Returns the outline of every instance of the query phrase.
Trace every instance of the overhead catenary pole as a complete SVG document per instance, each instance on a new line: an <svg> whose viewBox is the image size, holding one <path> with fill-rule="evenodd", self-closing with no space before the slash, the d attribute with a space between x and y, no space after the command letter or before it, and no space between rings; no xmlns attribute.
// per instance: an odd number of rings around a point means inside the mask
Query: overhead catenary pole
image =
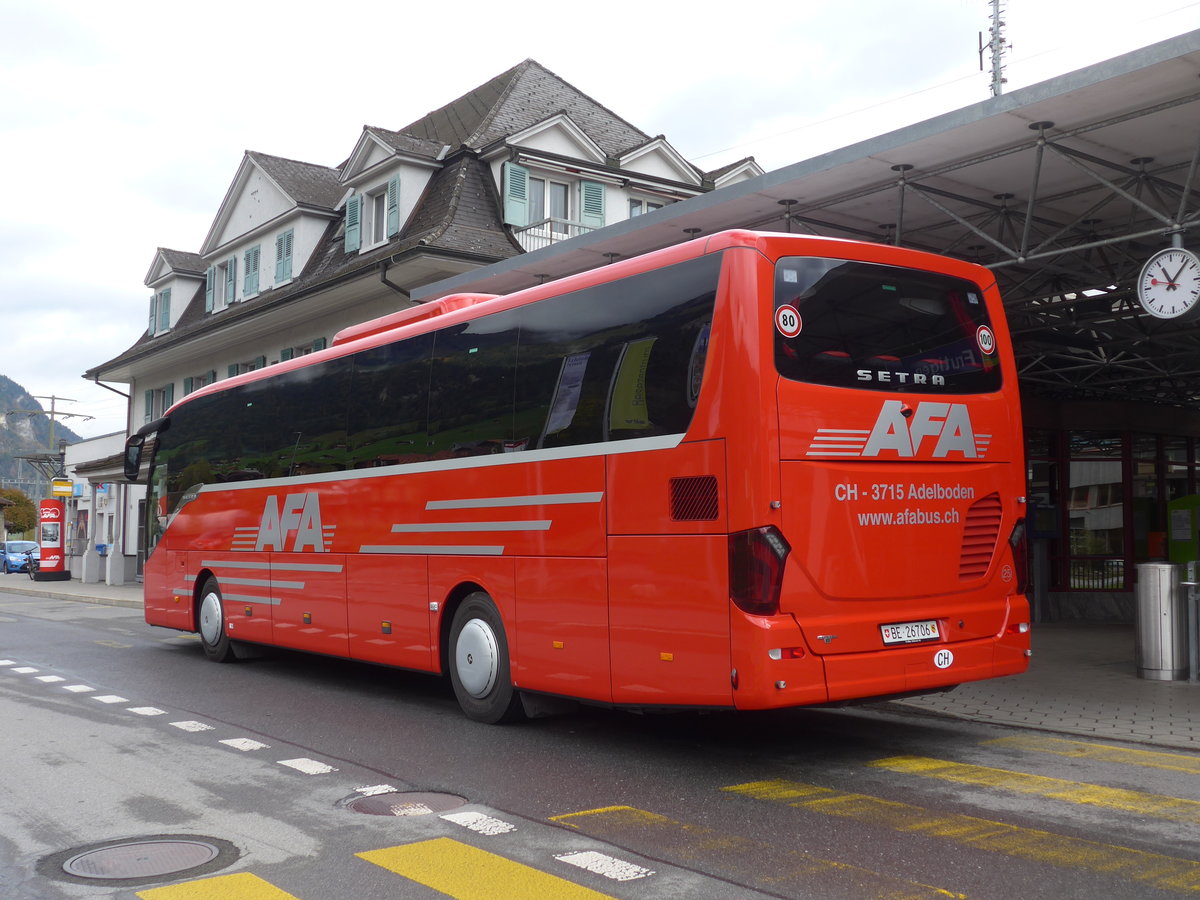
<svg viewBox="0 0 1200 900"><path fill-rule="evenodd" d="M32 418L43 414L49 418L48 446L48 456L36 458L27 456L21 458L28 461L49 481L63 474L63 455L56 446L55 437L56 419L61 418L81 418L89 421L93 417L85 414L62 411L57 408L57 402L73 403L78 401L53 395L30 395L36 400L48 400L50 404L50 411L41 408L33 409L9 409L7 415L23 415Z"/></svg>

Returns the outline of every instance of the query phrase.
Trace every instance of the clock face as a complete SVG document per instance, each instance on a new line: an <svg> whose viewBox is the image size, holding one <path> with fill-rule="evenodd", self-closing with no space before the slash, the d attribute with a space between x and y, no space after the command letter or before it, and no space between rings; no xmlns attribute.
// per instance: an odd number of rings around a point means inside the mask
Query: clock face
<svg viewBox="0 0 1200 900"><path fill-rule="evenodd" d="M1191 251L1181 248L1170 248L1154 253L1142 268L1137 285L1139 301L1146 311L1157 318L1170 319L1200 315L1200 259Z"/></svg>

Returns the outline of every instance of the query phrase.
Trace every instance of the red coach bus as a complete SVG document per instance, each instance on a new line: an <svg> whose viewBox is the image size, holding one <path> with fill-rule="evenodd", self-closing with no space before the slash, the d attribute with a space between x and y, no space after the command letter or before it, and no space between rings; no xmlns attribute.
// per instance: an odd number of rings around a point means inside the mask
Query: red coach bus
<svg viewBox="0 0 1200 900"><path fill-rule="evenodd" d="M202 388L130 437L125 467L136 478L146 444L149 477L145 614L148 623L197 633L209 658L229 661L242 643L275 645L448 675L465 714L484 723L514 718L546 696L628 707L776 708L925 692L1026 669L1030 618L1025 592L1024 473L1017 378L994 276L982 267L901 248L814 237L729 231L508 295L454 295L343 330L328 349Z"/></svg>

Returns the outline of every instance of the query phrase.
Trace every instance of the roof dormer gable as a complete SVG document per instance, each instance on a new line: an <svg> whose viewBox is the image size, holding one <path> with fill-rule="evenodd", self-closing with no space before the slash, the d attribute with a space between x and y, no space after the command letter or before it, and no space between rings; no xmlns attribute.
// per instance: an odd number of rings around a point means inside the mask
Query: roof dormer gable
<svg viewBox="0 0 1200 900"><path fill-rule="evenodd" d="M433 169L438 167L449 148L445 145L404 134L370 126L365 126L350 156L340 169L340 181L343 185L352 183L366 175L370 175L399 161Z"/></svg>
<svg viewBox="0 0 1200 900"><path fill-rule="evenodd" d="M182 277L201 281L204 277L205 265L201 256L193 253L158 247L143 283L148 287L156 288L168 281Z"/></svg>
<svg viewBox="0 0 1200 900"><path fill-rule="evenodd" d="M619 165L624 169L641 174L692 184L699 186L702 182L702 174L692 165L661 135L622 154L618 159Z"/></svg>
<svg viewBox="0 0 1200 900"><path fill-rule="evenodd" d="M297 211L306 211L331 219L344 191L339 182L337 170L326 167L247 151L201 248L201 255L207 256L239 240L278 223L280 219Z"/></svg>
<svg viewBox="0 0 1200 900"><path fill-rule="evenodd" d="M607 157L601 147L565 112L560 112L529 127L508 136L504 143L510 147L517 146L532 150L540 151L593 164L605 165Z"/></svg>

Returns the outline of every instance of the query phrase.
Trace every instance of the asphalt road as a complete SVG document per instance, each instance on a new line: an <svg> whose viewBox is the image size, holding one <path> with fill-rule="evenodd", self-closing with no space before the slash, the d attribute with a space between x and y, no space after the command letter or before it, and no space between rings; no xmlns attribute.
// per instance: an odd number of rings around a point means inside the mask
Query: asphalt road
<svg viewBox="0 0 1200 900"><path fill-rule="evenodd" d="M195 639L144 625L138 611L5 594L0 585L0 899L82 898L340 900L347 898L844 898L1183 897L1200 893L1200 756L872 709L790 711L770 714L644 715L598 709L497 728L462 718L447 684L431 677L282 651L228 666L208 663ZM199 867L144 874L177 861L174 852L215 856Z"/></svg>

